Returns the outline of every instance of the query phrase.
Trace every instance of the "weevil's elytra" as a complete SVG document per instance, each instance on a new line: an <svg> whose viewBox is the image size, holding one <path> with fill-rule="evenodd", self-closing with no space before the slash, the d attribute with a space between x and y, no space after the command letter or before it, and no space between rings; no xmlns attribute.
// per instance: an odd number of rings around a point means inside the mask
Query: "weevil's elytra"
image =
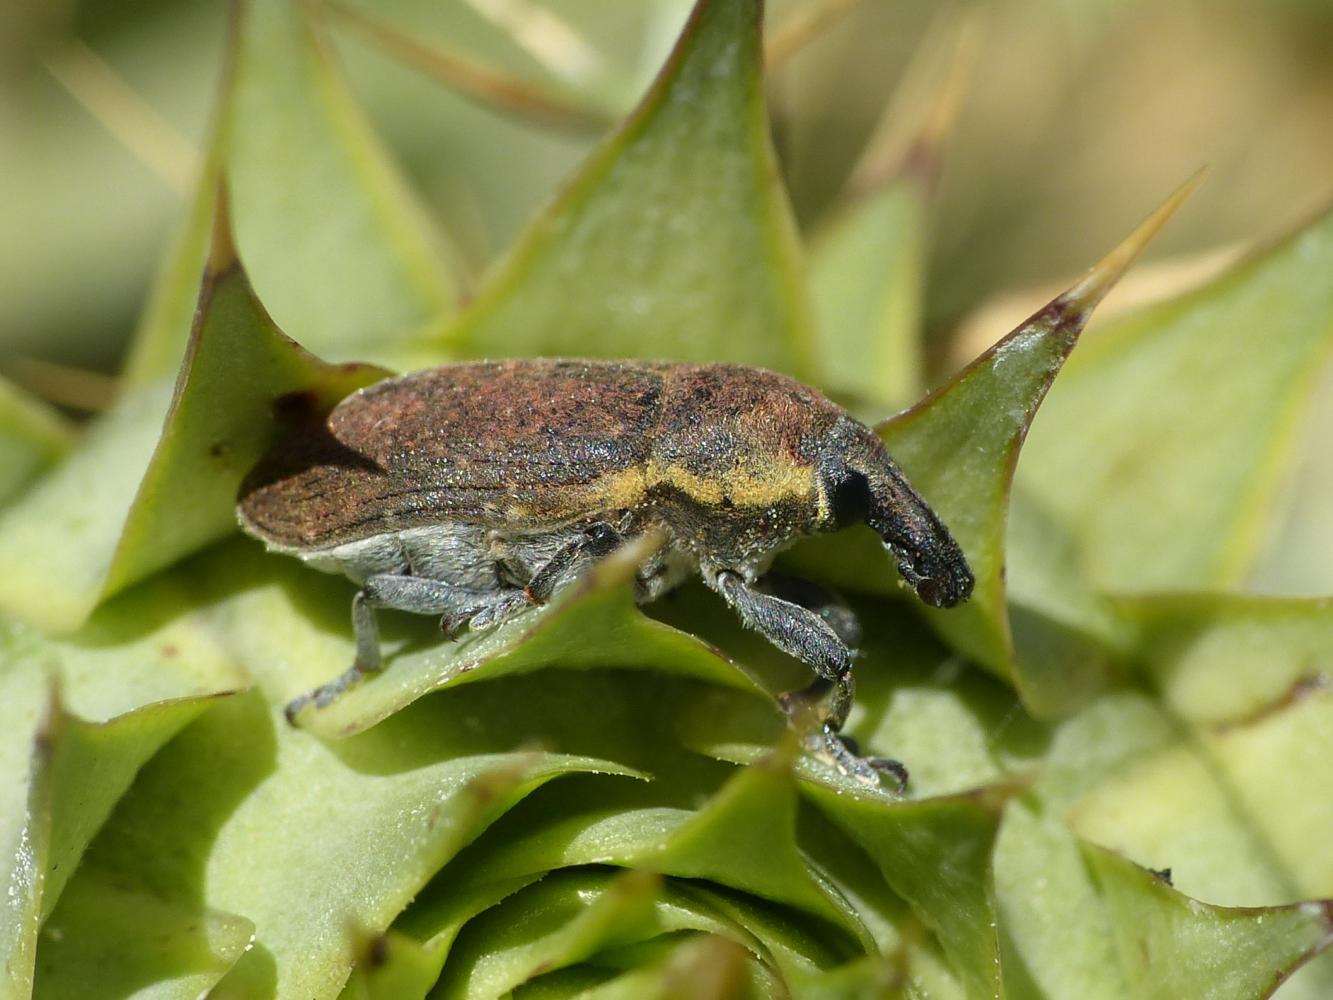
<svg viewBox="0 0 1333 1000"><path fill-rule="evenodd" d="M649 601L694 570L732 605L745 623L812 667L836 692L825 736L844 767L868 773L835 736L850 701L851 649L817 612L760 580L775 554L801 537L866 522L879 534L921 599L944 608L967 598L974 582L966 561L945 527L900 473L876 435L819 393L785 376L744 366L622 361L517 360L451 365L386 380L345 398L320 426L294 429L248 474L237 507L242 527L274 548L362 584L353 606L358 661L344 676L288 707L292 714L309 699L323 705L380 664L374 609L391 608L440 615L446 632L489 627L544 599L589 564L635 536L657 530L667 541L639 575L638 596Z"/></svg>

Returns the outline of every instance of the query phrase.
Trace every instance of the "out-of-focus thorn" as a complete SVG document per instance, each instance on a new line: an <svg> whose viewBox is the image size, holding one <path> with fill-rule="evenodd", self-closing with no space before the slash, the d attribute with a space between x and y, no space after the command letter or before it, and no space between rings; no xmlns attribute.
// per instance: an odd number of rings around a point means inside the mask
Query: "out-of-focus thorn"
<svg viewBox="0 0 1333 1000"><path fill-rule="evenodd" d="M394 58L453 88L459 94L487 108L506 113L523 120L571 131L601 133L612 124L612 116L597 109L542 90L533 84L435 44L427 45L378 20L373 19L340 4L328 3L323 9Z"/></svg>
<svg viewBox="0 0 1333 1000"><path fill-rule="evenodd" d="M942 149L951 134L978 59L983 31L984 10L974 7L961 14L951 12L935 22L904 75L894 99L887 106L864 153L847 180L847 192L852 198L877 189L898 177L907 176L928 187L938 174Z"/></svg>
<svg viewBox="0 0 1333 1000"><path fill-rule="evenodd" d="M803 4L797 13L793 14L765 37L765 63L769 71L777 69L813 39L852 10L862 0L816 0Z"/></svg>
<svg viewBox="0 0 1333 1000"><path fill-rule="evenodd" d="M1130 266L1135 259L1204 179L1207 167L1200 169L1174 192L1127 237L1100 261L1089 270L1084 277L1055 300L1052 304L1068 314L1088 316Z"/></svg>
<svg viewBox="0 0 1333 1000"><path fill-rule="evenodd" d="M600 52L571 25L547 7L533 3L529 0L466 0L471 7L502 30L539 63L559 79L579 88L593 86L605 73L605 61Z"/></svg>
<svg viewBox="0 0 1333 1000"><path fill-rule="evenodd" d="M195 147L182 135L110 65L80 40L73 39L42 59L45 69L92 117L175 192L183 197L191 190L198 170L199 154Z"/></svg>
<svg viewBox="0 0 1333 1000"><path fill-rule="evenodd" d="M746 977L746 962L749 955L741 944L710 932L675 950L659 975L659 988L653 995L673 998L690 997L700 1000L736 1000L751 995Z"/></svg>
<svg viewBox="0 0 1333 1000"><path fill-rule="evenodd" d="M1236 243L1205 251L1156 261L1136 267L1119 282L1098 308L1102 321L1129 310L1144 307L1199 287L1229 269L1245 256L1248 248L1245 243ZM1005 292L989 298L969 314L952 338L949 353L949 370L960 368L995 342L997 330L1002 330L1006 320L1016 315L1030 315L1070 286L1070 279L1061 279L1011 292Z"/></svg>
<svg viewBox="0 0 1333 1000"><path fill-rule="evenodd" d="M238 258L232 225L229 190L225 177L219 176L217 183L217 190L212 223L211 237L206 264L206 276L215 277L224 273L237 265Z"/></svg>
<svg viewBox="0 0 1333 1000"><path fill-rule="evenodd" d="M5 364L6 374L16 383L46 401L83 412L96 413L107 409L115 399L117 391L117 380L109 375L42 359L19 356L8 359Z"/></svg>

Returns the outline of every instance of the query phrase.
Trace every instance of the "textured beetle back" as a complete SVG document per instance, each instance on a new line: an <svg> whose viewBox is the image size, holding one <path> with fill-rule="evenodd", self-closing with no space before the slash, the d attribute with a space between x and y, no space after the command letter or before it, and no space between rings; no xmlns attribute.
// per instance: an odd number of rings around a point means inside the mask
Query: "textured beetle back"
<svg viewBox="0 0 1333 1000"><path fill-rule="evenodd" d="M290 548L321 548L382 532L402 530L448 519L487 523L544 522L577 516L589 499L583 487L644 462L659 412L663 376L651 366L611 362L531 360L452 365L387 380L354 394L336 407L321 428L295 431L270 452L248 476L240 492L239 511L243 526L271 543Z"/></svg>

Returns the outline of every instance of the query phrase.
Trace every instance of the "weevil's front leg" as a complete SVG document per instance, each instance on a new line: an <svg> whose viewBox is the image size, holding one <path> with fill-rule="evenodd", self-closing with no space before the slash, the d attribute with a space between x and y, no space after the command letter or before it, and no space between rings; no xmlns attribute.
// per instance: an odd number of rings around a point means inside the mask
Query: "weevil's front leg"
<svg viewBox="0 0 1333 1000"><path fill-rule="evenodd" d="M817 614L838 636L844 643L853 648L860 644L862 637L861 626L855 613L838 594L821 584L796 576L769 571L756 582L755 588L763 592L801 606Z"/></svg>
<svg viewBox="0 0 1333 1000"><path fill-rule="evenodd" d="M851 669L854 654L845 638L860 637L855 617L830 591L802 580L796 588L789 579L780 577L759 583L764 589L802 598L802 604L746 585L740 574L724 571L717 574L717 589L738 613L743 623L764 635L779 648L811 666L819 676L805 689L783 695L779 700L788 714L796 718L810 706L829 698L829 711L820 724L819 741L842 770L867 783L877 784L880 772L892 773L901 788L906 783L906 771L898 762L880 758L862 759L839 733L852 704L855 689ZM819 610L804 606L804 600L810 600Z"/></svg>
<svg viewBox="0 0 1333 1000"><path fill-rule="evenodd" d="M716 573L714 586L738 614L745 625L759 632L780 649L812 667L822 679L838 682L850 672L854 654L850 648L818 614L796 603L760 591L748 585L738 573L727 569Z"/></svg>
<svg viewBox="0 0 1333 1000"><path fill-rule="evenodd" d="M382 670L382 663L375 609L384 608L443 616L445 623L456 620L466 621L487 602L495 600L495 594L459 588L445 582L417 577L386 574L369 576L353 600L352 614L356 647L355 663L337 678L291 701L284 710L289 722L307 705L313 703L321 709L368 676Z"/></svg>
<svg viewBox="0 0 1333 1000"><path fill-rule="evenodd" d="M762 592L800 606L816 615L829 626L843 643L853 649L860 644L862 633L860 624L854 612L837 594L819 583L771 571L757 581L755 587ZM823 721L835 732L840 731L846 720L854 697L853 676L848 672L840 680L820 676L805 688L783 694L780 699L790 712L796 712L802 706L819 704L828 699L828 711Z"/></svg>

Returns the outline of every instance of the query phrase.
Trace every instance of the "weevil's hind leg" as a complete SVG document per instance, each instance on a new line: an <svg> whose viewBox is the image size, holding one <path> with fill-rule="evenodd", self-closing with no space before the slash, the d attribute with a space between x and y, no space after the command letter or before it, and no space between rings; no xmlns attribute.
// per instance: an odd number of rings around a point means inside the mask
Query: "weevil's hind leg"
<svg viewBox="0 0 1333 1000"><path fill-rule="evenodd" d="M850 646L860 639L860 629L853 612L832 592L811 582L770 573L753 588L746 586L740 575L723 571L717 575L717 589L748 626L760 632L775 645L814 668L818 676L808 687L782 695L780 701L787 713L796 720L827 699L828 705L816 738L841 770L867 783L878 784L880 773L891 774L900 789L906 785L906 769L895 760L860 757L848 739L839 735L853 701L855 687L851 669L854 654Z"/></svg>
<svg viewBox="0 0 1333 1000"><path fill-rule="evenodd" d="M380 672L382 665L375 609L385 608L443 616L445 622L456 620L466 621L489 601L495 601L495 594L458 588L445 582L416 577L387 574L369 576L353 600L352 615L356 647L355 663L335 679L289 702L284 711L289 721L293 721L301 710L312 703L318 708L326 707L369 675Z"/></svg>

